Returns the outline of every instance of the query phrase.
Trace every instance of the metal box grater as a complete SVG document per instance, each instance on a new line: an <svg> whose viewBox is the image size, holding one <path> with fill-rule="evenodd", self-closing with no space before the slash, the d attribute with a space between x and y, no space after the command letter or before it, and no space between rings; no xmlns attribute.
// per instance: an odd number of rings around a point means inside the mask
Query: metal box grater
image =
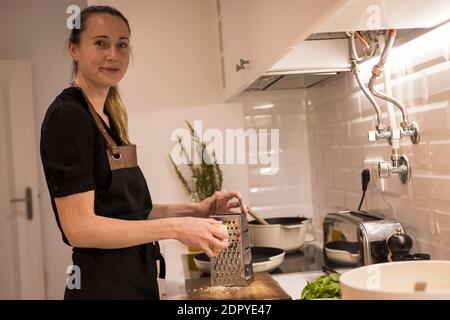
<svg viewBox="0 0 450 320"><path fill-rule="evenodd" d="M227 226L229 246L225 249L217 256L211 258L211 286L246 286L253 280L253 274L251 250L249 233L246 219L244 214L223 214L210 216L221 221Z"/></svg>

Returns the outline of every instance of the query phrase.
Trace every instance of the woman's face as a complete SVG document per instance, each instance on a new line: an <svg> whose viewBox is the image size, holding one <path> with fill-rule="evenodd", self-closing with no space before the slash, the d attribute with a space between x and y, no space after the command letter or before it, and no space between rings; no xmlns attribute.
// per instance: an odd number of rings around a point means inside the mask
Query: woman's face
<svg viewBox="0 0 450 320"><path fill-rule="evenodd" d="M78 64L78 72L81 72L82 76L93 85L100 87L108 87L116 86L124 75L128 67L130 51L129 48L129 33L127 25L121 18L108 14L96 14L89 17L86 21L86 29L81 33L79 46L71 45L70 50L72 57Z"/></svg>

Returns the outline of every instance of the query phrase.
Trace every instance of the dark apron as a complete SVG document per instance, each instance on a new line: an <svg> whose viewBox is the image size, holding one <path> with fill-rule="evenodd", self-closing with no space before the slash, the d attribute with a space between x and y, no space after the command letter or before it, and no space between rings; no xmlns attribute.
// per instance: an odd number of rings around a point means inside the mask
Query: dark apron
<svg viewBox="0 0 450 320"><path fill-rule="evenodd" d="M79 267L81 284L81 289L69 289L66 285L64 299L159 299L159 294L157 280L157 260L160 260L160 279L165 277L165 263L159 249L159 243L155 242L121 249L96 249L74 248L72 256L73 264ZM111 184L107 191L96 190L94 210L97 215L111 218L127 220L146 220L152 208L151 199L146 181L137 163L136 145L118 146L110 136L104 126L99 116L85 95L83 94L93 117L106 142L108 159L111 170Z"/></svg>

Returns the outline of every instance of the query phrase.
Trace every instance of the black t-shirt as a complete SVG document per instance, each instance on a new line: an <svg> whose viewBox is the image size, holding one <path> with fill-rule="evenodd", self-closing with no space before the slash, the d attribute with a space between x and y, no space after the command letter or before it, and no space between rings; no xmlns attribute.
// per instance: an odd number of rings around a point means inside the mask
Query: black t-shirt
<svg viewBox="0 0 450 320"><path fill-rule="evenodd" d="M105 141L89 111L88 106L79 88L75 87L70 87L63 90L55 99L47 110L41 129L40 152L45 175L51 199L53 210L55 214L58 226L63 234L64 243L70 244L62 231L54 198L94 190L107 190L111 182L111 172L107 158ZM118 146L122 145L113 120L106 111L111 128L102 120L105 127Z"/></svg>

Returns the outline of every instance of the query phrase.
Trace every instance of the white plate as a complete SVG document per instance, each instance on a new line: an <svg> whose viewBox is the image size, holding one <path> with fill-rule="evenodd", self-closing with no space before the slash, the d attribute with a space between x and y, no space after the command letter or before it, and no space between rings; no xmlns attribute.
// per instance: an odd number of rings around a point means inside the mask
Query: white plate
<svg viewBox="0 0 450 320"><path fill-rule="evenodd" d="M326 254L328 259L332 262L340 265L351 266L355 265L358 263L359 259L359 254L353 254L347 251L343 250L339 250L335 249L325 248Z"/></svg>
<svg viewBox="0 0 450 320"><path fill-rule="evenodd" d="M265 261L252 263L254 273L263 272L269 272L274 270L280 266L283 261L285 256L285 252L283 252L275 256L269 257L269 261ZM210 261L203 261L199 260L194 257L194 261L198 269L199 270L207 274L210 274Z"/></svg>

